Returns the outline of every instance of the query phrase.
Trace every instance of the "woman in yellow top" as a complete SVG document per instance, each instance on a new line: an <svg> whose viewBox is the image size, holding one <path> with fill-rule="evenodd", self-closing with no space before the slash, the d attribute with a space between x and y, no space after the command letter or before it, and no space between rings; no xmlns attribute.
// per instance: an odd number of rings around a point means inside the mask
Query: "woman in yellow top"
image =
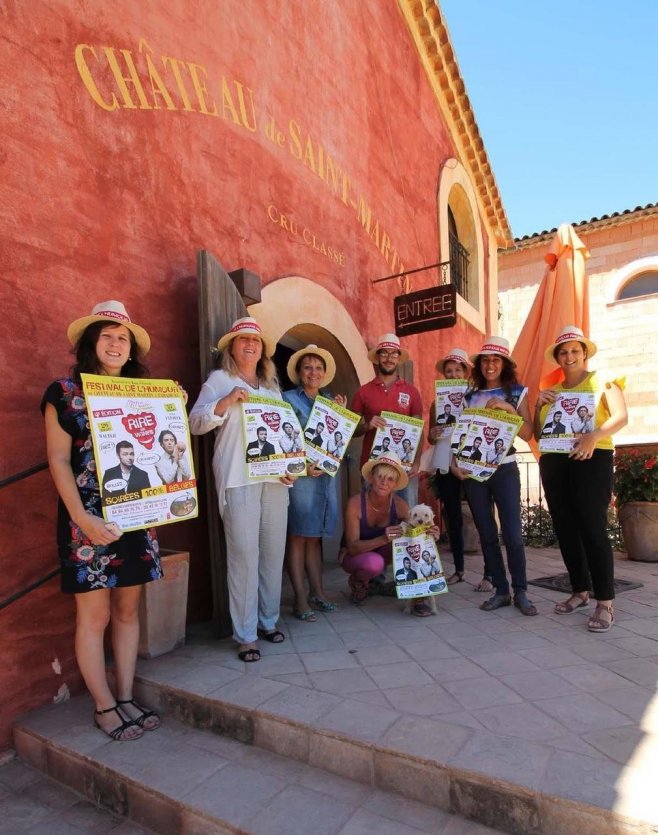
<svg viewBox="0 0 658 835"><path fill-rule="evenodd" d="M588 622L588 629L593 632L607 632L614 622L613 601L614 597L613 554L607 534L607 513L612 493L614 444L611 436L627 424L627 411L622 389L623 381L603 382L596 373L587 371L586 361L596 353L596 345L585 337L579 328L570 324L564 328L545 354L547 360L557 362L565 379L553 388L539 392L534 419L534 436L539 440L550 406L560 393L574 389L595 394L594 430L576 436L570 453L548 452L541 455L539 465L546 498L563 559L569 574L572 590L571 597L555 606L556 614L569 614L587 605L591 590L597 602L596 610Z"/></svg>

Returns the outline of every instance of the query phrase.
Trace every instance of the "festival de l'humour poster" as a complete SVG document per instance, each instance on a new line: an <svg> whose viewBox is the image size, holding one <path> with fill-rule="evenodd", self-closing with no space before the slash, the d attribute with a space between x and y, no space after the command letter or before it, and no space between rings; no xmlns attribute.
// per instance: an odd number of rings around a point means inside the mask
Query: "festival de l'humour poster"
<svg viewBox="0 0 658 835"><path fill-rule="evenodd" d="M518 415L511 415L501 410L483 409L465 409L461 417L469 419L465 440L461 441L461 434L457 456L457 464L460 468L469 472L469 476L475 480L483 482L490 478L509 451L524 419ZM463 429L463 421L458 428Z"/></svg>
<svg viewBox="0 0 658 835"><path fill-rule="evenodd" d="M440 437L446 437L451 435L456 423L464 408L464 396L469 383L464 379L454 379L450 380L435 380L435 403L436 421L435 426L440 429Z"/></svg>
<svg viewBox="0 0 658 835"><path fill-rule="evenodd" d="M543 453L547 452L570 453L579 436L594 431L595 425L595 418L596 396L594 392L575 387L566 391L558 393L556 399L550 406L546 415L539 440L539 451Z"/></svg>
<svg viewBox="0 0 658 835"><path fill-rule="evenodd" d="M315 400L304 431L304 438L307 458L319 468L334 478L337 473L344 455L360 420L360 416L335 402L318 394Z"/></svg>
<svg viewBox="0 0 658 835"><path fill-rule="evenodd" d="M446 593L448 588L438 550L435 540L426 528L414 528L408 530L406 534L393 540L393 561L397 598L404 599L431 596Z"/></svg>
<svg viewBox="0 0 658 835"><path fill-rule="evenodd" d="M387 452L396 452L406 472L410 471L416 456L417 449L422 440L424 420L406 416L391 412L383 411L380 416L386 420L386 426L377 428L373 441L370 458L376 458Z"/></svg>
<svg viewBox="0 0 658 835"><path fill-rule="evenodd" d="M172 380L138 379L81 374L83 390L87 402L89 421L101 495L102 513L107 522L115 522L122 531L138 530L198 517L198 499L186 409L180 387Z"/></svg>
<svg viewBox="0 0 658 835"><path fill-rule="evenodd" d="M250 479L306 475L306 456L302 444L290 444L291 436L301 438L301 427L293 408L283 400L250 395L249 400L241 403L247 473Z"/></svg>

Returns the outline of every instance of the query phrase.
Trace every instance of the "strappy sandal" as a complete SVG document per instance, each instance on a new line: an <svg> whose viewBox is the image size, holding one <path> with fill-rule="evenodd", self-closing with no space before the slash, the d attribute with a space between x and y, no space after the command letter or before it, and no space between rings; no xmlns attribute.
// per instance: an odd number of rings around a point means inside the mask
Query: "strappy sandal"
<svg viewBox="0 0 658 835"><path fill-rule="evenodd" d="M312 623L317 621L316 612L312 609L308 609L302 612L293 609L292 613L294 617L303 622L308 622Z"/></svg>
<svg viewBox="0 0 658 835"><path fill-rule="evenodd" d="M464 580L464 572L455 572L446 579L447 585L451 585L463 582Z"/></svg>
<svg viewBox="0 0 658 835"><path fill-rule="evenodd" d="M327 601L323 600L318 597L311 597L309 600L310 604L320 611L326 613L332 613L337 611L339 607L335 602Z"/></svg>
<svg viewBox="0 0 658 835"><path fill-rule="evenodd" d="M145 708L136 703L134 699L122 700L117 700L117 705L125 705L129 704L140 712L140 716L132 721L144 731L152 731L160 727L161 723L159 715L154 711ZM145 721L152 717L157 718L157 724L148 726L145 725Z"/></svg>
<svg viewBox="0 0 658 835"><path fill-rule="evenodd" d="M609 631L615 620L613 606L608 606L598 603L597 604L594 613L590 618L587 625L588 630L596 633L600 633ZM611 619L610 621L606 621L596 615L598 614L596 613L605 611L609 613Z"/></svg>
<svg viewBox="0 0 658 835"><path fill-rule="evenodd" d="M481 581L474 587L474 591L478 592L487 593L494 591L494 586L490 579L484 576Z"/></svg>
<svg viewBox="0 0 658 835"><path fill-rule="evenodd" d="M412 607L412 614L418 617L427 617L432 614L431 610L428 604L423 601L415 603Z"/></svg>
<svg viewBox="0 0 658 835"><path fill-rule="evenodd" d="M584 599L579 592L570 596L567 600L557 603L554 608L554 613L561 615L566 614L570 614L580 608L585 607L589 604L589 592ZM576 601L577 599L579 603L574 603L571 601Z"/></svg>
<svg viewBox="0 0 658 835"><path fill-rule="evenodd" d="M143 729L140 728L140 733L134 736L124 736L125 732L130 728L139 726L137 721L126 719L121 712L117 702L114 706L107 709L94 711L94 725L109 737L116 741L130 741L140 739L143 734ZM122 724L113 730L109 731L102 727L96 718L98 716L107 714L115 711Z"/></svg>

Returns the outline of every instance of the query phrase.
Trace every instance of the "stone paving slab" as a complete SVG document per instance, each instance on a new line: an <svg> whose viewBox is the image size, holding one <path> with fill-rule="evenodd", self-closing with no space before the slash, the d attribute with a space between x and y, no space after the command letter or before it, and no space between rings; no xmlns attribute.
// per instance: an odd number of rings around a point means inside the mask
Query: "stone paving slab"
<svg viewBox="0 0 658 835"><path fill-rule="evenodd" d="M593 634L586 631L587 609L559 617L552 608L563 595L531 586L529 593L541 614L529 619L512 607L485 614L477 608L487 597L472 590L481 575L481 558L468 556L466 579L437 600L438 616L419 619L402 613L402 604L391 598L372 597L364 607L353 607L346 598L346 576L338 566L326 566L326 588L341 607L335 614L318 614L316 623L301 623L290 615L290 591L285 586L282 624L287 640L279 646L261 642L262 661L253 665L239 662L232 641L214 641L203 628L193 629L186 646L161 658L138 662L139 697L192 724L213 730L418 801L431 785L442 808L513 833L658 833L658 792L654 791L658 762L658 565L616 561L617 576L643 582L644 588L621 594L616 605L617 621L608 634ZM558 551L527 549L529 577L563 571ZM83 728L66 722L50 731L58 745L66 737L82 751L92 743ZM359 832L369 825L371 809L359 809L344 831ZM306 794L295 790L290 797L303 809Z"/></svg>
<svg viewBox="0 0 658 835"><path fill-rule="evenodd" d="M333 733L359 747L388 742L392 751L420 759L430 757L441 767L480 775L502 784L575 802L601 830L619 832L658 827L658 805L649 768L658 750L658 566L616 560L617 576L644 583L644 588L621 594L616 604L617 620L610 632L599 636L585 630L589 609L561 617L552 611L561 594L530 586L530 594L541 614L527 619L512 607L485 614L477 608L487 597L472 590L481 575L480 557L467 557L466 579L437 600L438 615L421 620L402 613L402 604L391 598L372 597L364 607L354 608L347 599L345 574L336 565L325 568L326 588L341 607L335 614L318 614L316 623L301 623L290 616L290 591L284 588L282 627L288 639L281 647L262 646L263 660L259 664L241 665L230 641L215 642L201 631L184 647L162 660L170 669L173 657L202 666L212 659L213 668L242 674L206 694L221 703L235 703L272 718L312 727L317 734ZM550 549L527 549L529 577L563 571L558 551ZM138 664L143 681L161 681L160 659ZM567 762L577 764L593 776L576 779L564 771ZM268 697L266 681L281 688ZM186 681L193 681L194 673L186 666ZM179 672L169 686L184 681Z"/></svg>
<svg viewBox="0 0 658 835"><path fill-rule="evenodd" d="M78 835L82 832L117 835L212 835L223 833L252 833L256 835L354 835L367 829L380 833L452 835L494 835L494 830L457 817L431 805L406 799L325 771L310 764L179 723L168 716L161 728L133 742L115 743L105 737L91 725L92 704L86 695L65 704L41 709L20 722L15 731L16 745L24 762L16 761L0 768L0 785L7 795L0 795L0 833L23 833L49 835ZM91 796L98 797L114 811L102 811L36 770L31 764L67 783L72 783ZM79 729L70 744L62 733L67 726ZM137 819L139 823L122 819L119 812Z"/></svg>

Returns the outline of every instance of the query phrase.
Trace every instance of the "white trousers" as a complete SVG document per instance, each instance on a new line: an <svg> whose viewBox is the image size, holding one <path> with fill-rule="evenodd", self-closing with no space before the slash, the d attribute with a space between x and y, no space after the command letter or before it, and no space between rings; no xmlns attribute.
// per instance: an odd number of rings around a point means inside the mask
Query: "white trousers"
<svg viewBox="0 0 658 835"><path fill-rule="evenodd" d="M223 519L227 550L227 571L230 613L232 619L234 640L241 645L256 641L258 628L268 631L274 630L279 617L283 566L287 528L288 488L282 484L262 482L239 487L227 488Z"/></svg>

